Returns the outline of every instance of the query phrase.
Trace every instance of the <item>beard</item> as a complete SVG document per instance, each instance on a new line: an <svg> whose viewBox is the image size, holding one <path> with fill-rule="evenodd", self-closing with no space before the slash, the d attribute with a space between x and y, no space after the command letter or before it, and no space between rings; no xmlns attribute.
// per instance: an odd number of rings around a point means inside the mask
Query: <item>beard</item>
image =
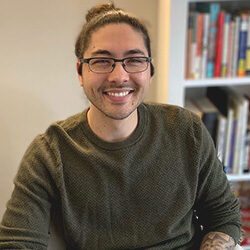
<svg viewBox="0 0 250 250"><path fill-rule="evenodd" d="M130 116L137 108L140 104L140 103L136 105L133 105L133 108L132 108L126 112L117 113L113 113L108 111L103 108L100 107L94 103L93 103L90 101L93 106L97 109L103 114L107 117L114 120L123 120Z"/></svg>
<svg viewBox="0 0 250 250"><path fill-rule="evenodd" d="M95 93L94 91L89 89L85 89L83 84L83 88L86 96L91 104L91 106L94 106L96 110L97 110L106 117L107 117L114 120L122 120L128 118L137 108L141 103L143 101L144 93L139 90L136 86L130 84L124 84L117 86L117 83L116 85L112 85L99 88ZM108 94L106 94L106 90L111 89L113 88L118 89L128 88L133 89L132 93L129 94L129 99L130 98L129 102L121 103L113 103L108 100Z"/></svg>

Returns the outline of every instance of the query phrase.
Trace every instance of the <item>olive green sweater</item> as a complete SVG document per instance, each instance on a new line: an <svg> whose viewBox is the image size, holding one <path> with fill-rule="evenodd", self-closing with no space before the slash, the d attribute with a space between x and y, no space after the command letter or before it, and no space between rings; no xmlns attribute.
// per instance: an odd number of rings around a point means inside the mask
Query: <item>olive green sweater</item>
<svg viewBox="0 0 250 250"><path fill-rule="evenodd" d="M237 243L240 235L240 217L238 200L232 194L221 164L217 159L212 140L198 117L188 111L174 106L141 104L138 109L139 119L137 128L129 138L121 142L111 143L103 141L92 132L86 120L86 111L51 125L45 133L36 137L25 153L15 180L15 188L0 226L0 249L47 249L51 216L54 210L62 229L68 249L197 249L202 238L192 211L196 209L201 223L204 227L204 233L211 231L220 231L232 236Z"/></svg>

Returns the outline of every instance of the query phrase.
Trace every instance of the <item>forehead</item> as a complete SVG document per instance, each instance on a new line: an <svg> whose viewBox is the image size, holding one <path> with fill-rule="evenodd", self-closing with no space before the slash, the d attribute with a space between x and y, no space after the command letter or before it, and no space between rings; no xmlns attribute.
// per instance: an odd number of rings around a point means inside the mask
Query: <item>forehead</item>
<svg viewBox="0 0 250 250"><path fill-rule="evenodd" d="M116 56L123 56L128 51L142 51L145 56L149 55L148 54L144 41L142 33L137 31L127 24L109 24L105 26L100 28L92 34L89 45L85 53L85 57L90 56L97 51L103 50L110 52L111 55Z"/></svg>

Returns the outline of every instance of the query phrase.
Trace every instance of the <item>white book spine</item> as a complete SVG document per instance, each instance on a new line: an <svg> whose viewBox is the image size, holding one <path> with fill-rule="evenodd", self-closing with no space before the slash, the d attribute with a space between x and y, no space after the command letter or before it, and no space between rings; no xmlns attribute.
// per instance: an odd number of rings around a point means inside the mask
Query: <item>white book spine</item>
<svg viewBox="0 0 250 250"><path fill-rule="evenodd" d="M230 23L229 30L229 34L228 49L227 66L227 75L225 76L230 77L232 77L233 76L232 71L233 55L233 50L235 34L235 21L232 20Z"/></svg>
<svg viewBox="0 0 250 250"><path fill-rule="evenodd" d="M237 62L238 64L238 57L239 41L240 24L240 17L238 16L236 16L235 21L235 26L234 43L233 49L232 66L232 75L233 77L237 77L237 73L238 67Z"/></svg>
<svg viewBox="0 0 250 250"><path fill-rule="evenodd" d="M217 154L220 161L223 162L224 158L224 151L225 137L227 124L227 120L223 115L219 115L218 126L216 140L216 144Z"/></svg>
<svg viewBox="0 0 250 250"><path fill-rule="evenodd" d="M250 170L250 131L247 131L246 138L245 151L245 155L244 160L245 170L248 171Z"/></svg>
<svg viewBox="0 0 250 250"><path fill-rule="evenodd" d="M233 174L241 174L240 169L240 155L241 145L242 135L241 137L242 131L242 124L243 110L243 106L241 102L239 102L237 106L237 112L236 110L237 116L236 115L237 122L235 138L235 142L233 155Z"/></svg>
<svg viewBox="0 0 250 250"><path fill-rule="evenodd" d="M243 96L243 100L242 109L243 109L242 114L242 126L241 137L240 154L240 159L239 163L240 173L243 173L244 169L246 169L245 163L244 159L245 159L246 150L246 145L247 127L248 119L249 101L245 98Z"/></svg>
<svg viewBox="0 0 250 250"><path fill-rule="evenodd" d="M203 41L202 58L201 75L201 76L203 79L206 78L207 65L208 51L208 38L209 32L210 18L210 14L207 13L205 14L204 15L203 35Z"/></svg>
<svg viewBox="0 0 250 250"><path fill-rule="evenodd" d="M231 15L227 13L225 17L223 33L223 49L222 53L221 72L221 76L224 77L226 76L227 67L227 63L228 47L229 29Z"/></svg>

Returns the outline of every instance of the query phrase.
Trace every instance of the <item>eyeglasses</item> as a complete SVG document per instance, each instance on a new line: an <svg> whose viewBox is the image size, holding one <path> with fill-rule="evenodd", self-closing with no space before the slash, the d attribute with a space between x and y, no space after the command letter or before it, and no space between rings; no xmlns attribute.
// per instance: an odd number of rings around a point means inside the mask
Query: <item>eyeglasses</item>
<svg viewBox="0 0 250 250"><path fill-rule="evenodd" d="M114 69L116 65L117 62L121 62L123 67L126 72L131 73L138 73L147 70L148 66L148 65L151 61L151 57L129 57L121 59L110 58L102 57L96 57L94 58L79 59L81 63L87 63L89 67L90 71L91 71L98 74L111 73Z"/></svg>

